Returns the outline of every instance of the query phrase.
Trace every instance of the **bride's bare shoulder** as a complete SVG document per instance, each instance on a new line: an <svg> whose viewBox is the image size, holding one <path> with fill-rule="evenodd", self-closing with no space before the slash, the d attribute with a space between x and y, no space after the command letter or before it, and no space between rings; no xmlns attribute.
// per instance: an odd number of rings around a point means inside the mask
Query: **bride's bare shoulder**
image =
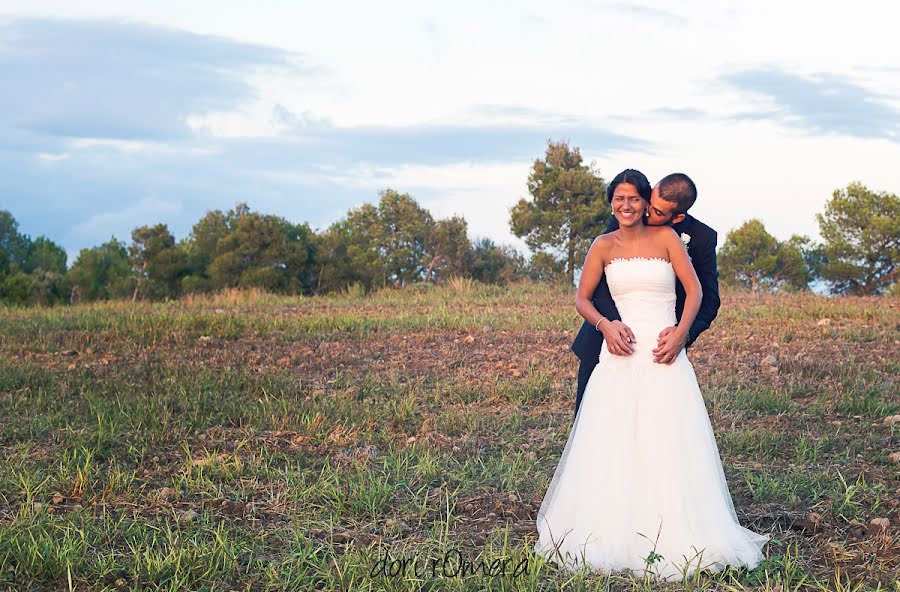
<svg viewBox="0 0 900 592"><path fill-rule="evenodd" d="M602 253L608 253L614 244L615 237L614 235L618 232L613 232L601 235L600 235L595 238L590 248L590 251L594 251Z"/></svg>
<svg viewBox="0 0 900 592"><path fill-rule="evenodd" d="M649 225L645 228L650 231L659 235L677 234L671 226L667 225Z"/></svg>
<svg viewBox="0 0 900 592"><path fill-rule="evenodd" d="M612 248L614 238L613 237L614 232L597 236L593 241L589 249L587 257L592 260L597 259L605 261Z"/></svg>
<svg viewBox="0 0 900 592"><path fill-rule="evenodd" d="M603 248L607 248L613 244L619 231L613 231L608 233L597 236L594 240L592 246L596 245L598 247Z"/></svg>
<svg viewBox="0 0 900 592"><path fill-rule="evenodd" d="M670 240L674 237L677 238L677 234L671 226L665 225L661 225L659 226L648 226L647 228L650 232L650 236L656 241L662 243Z"/></svg>

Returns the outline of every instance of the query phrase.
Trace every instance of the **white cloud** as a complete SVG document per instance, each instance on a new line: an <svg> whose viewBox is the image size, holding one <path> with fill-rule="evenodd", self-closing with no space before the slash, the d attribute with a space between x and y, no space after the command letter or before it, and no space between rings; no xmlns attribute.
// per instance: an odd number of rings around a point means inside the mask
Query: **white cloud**
<svg viewBox="0 0 900 592"><path fill-rule="evenodd" d="M160 123L145 126L144 108L126 104L113 113L138 132L185 129L186 137L91 137L47 147L32 137L10 136L45 161L74 175L81 195L89 193L92 175L64 168L86 153L102 160L106 151L125 154L135 195L159 195L159 181L143 183L142 166L159 176L160 155L183 156L183 164L167 175L165 188L207 192L196 198L208 207L231 208L235 190L240 172L251 180L264 180L257 194L267 204L292 203L292 210L273 212L324 225L323 210L308 204L330 200L322 193L291 202L284 197L302 185L340 193L326 211L337 218L347 203L377 200L376 189L390 186L410 193L439 216L463 213L472 232L509 243L508 210L524 193L531 162L543 152L533 133L562 133L590 159L595 157L607 179L625 167L637 167L654 179L678 169L692 175L701 191L694 213L718 229L720 236L750 217L760 217L780 239L794 232L816 235L815 216L833 190L857 178L874 188L900 192L900 136L887 124L882 137L852 137L852 130L873 130L900 105L900 51L896 43L897 7L865 0L838 5L815 2L688 0L682 3L570 0L549 11L543 2L494 3L348 2L317 3L262 0L251 5L224 5L213 1L124 3L108 0L27 2L11 0L0 6L0 13L82 19L116 19L171 27L213 38L229 52L247 46L273 48L274 55L302 56L305 76L259 67L245 72L229 101L210 107L206 87L163 110L147 109ZM836 95L834 85L847 82L860 90L843 106L816 110L796 93L786 97L773 76L742 87L726 81L737 73L765 70L786 75L784 79L824 81L820 98ZM71 230L90 245L99 241L90 231L109 233L91 217ZM835 110L846 116L843 134L825 126ZM230 187L220 195L215 192L216 165ZM54 119L54 129L89 131L91 123L67 126ZM173 209L145 209L146 216L172 216ZM107 81L102 71L89 71L91 81ZM101 111L91 120L99 127L108 122ZM871 105L875 96L884 110L856 108ZM736 121L733 116L750 113L759 119ZM791 127L812 121L822 129Z"/></svg>
<svg viewBox="0 0 900 592"><path fill-rule="evenodd" d="M64 160L70 157L70 153L51 153L41 152L36 155L39 159L47 161L55 161Z"/></svg>

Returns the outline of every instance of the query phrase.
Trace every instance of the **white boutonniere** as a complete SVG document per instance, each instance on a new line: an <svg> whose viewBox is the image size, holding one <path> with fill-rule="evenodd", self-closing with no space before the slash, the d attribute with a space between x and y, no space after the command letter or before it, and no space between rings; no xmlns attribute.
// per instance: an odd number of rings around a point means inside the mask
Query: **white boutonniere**
<svg viewBox="0 0 900 592"><path fill-rule="evenodd" d="M687 246L691 239L690 235L686 233L681 233L680 236L681 240L685 246Z"/></svg>

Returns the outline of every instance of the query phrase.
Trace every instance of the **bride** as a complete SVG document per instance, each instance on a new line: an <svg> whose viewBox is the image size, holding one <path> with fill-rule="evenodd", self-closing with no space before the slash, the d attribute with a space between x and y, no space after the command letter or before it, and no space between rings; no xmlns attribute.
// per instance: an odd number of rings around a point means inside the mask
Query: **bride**
<svg viewBox="0 0 900 592"><path fill-rule="evenodd" d="M652 350L662 329L676 325L676 277L684 285L686 296L682 317L675 330L686 334L700 309L701 286L683 243L670 226L645 226L643 218L650 204L633 183L618 182L610 202L620 230L596 237L588 252L578 287L579 312L593 325L602 318L590 299L603 273L623 322L632 329L634 352L628 356L613 356L604 346L597 365L587 383L581 406L537 516L538 541L534 551L570 570L586 566L593 571L615 572L622 570L639 576L654 575L669 581L681 580L699 569L717 572L728 566L754 568L763 558L761 549L770 538L742 527L738 522L719 456L718 449L692 365L683 350L669 363L655 363Z"/></svg>

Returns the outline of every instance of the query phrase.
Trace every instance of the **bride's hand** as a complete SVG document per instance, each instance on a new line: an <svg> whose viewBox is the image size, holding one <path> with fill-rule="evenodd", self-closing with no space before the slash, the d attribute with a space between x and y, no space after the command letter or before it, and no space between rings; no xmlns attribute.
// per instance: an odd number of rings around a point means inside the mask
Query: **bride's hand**
<svg viewBox="0 0 900 592"><path fill-rule="evenodd" d="M619 320L611 321L604 319L599 326L606 342L608 351L615 355L627 356L634 352L632 345L636 341L633 333L629 327Z"/></svg>
<svg viewBox="0 0 900 592"><path fill-rule="evenodd" d="M678 327L672 326L665 329L658 335L658 346L652 350L655 362L671 365L685 346L687 339L687 333L680 331Z"/></svg>

